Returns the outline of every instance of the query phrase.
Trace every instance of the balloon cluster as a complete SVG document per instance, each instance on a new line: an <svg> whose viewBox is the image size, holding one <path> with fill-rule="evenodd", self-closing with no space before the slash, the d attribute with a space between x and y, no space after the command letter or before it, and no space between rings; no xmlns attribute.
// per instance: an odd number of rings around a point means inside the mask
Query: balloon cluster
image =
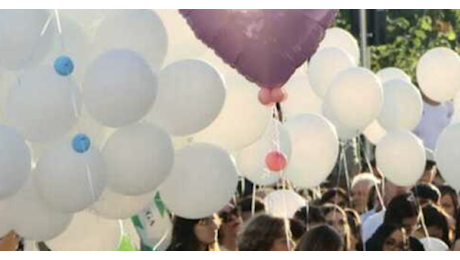
<svg viewBox="0 0 460 260"><path fill-rule="evenodd" d="M54 250L115 249L127 228L118 221L140 213L142 220L136 228L142 233L157 232L150 242L163 241L171 231L171 221L154 199L160 198L165 207L173 214L192 219L207 217L223 208L234 195L239 178L244 177L259 185L271 185L283 180L298 188L313 188L324 182L337 163L341 146L362 133L377 146L377 162L386 177L398 185L411 185L420 177L426 160L423 143L410 132L419 124L423 108L422 95L404 72L396 68L386 68L376 74L359 66L359 49L356 40L346 31L336 28L327 29L333 22L337 10L183 10L179 12L167 10L86 10L82 11L0 10L0 196L0 237L12 230L28 240L44 241ZM460 88L460 58L451 50L437 47L424 55L418 64L417 75L420 86L426 95L439 102L453 99ZM458 152L453 144L460 143L459 125L452 125L441 136L435 156L445 180L460 189L454 168ZM270 213L287 217L305 202L291 190L281 190L266 198ZM280 102L284 120L272 117L279 112L273 107ZM155 218L157 224L150 226L148 218Z"/></svg>

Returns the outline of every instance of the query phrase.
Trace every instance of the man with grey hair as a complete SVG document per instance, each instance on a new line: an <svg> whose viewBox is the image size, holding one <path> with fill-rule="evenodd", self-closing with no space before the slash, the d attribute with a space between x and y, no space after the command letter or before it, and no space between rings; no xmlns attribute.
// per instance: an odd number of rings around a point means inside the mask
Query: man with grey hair
<svg viewBox="0 0 460 260"><path fill-rule="evenodd" d="M356 175L353 179L351 187L353 207L359 214L363 214L368 210L368 204L369 194L372 188L380 182L372 173L363 173Z"/></svg>

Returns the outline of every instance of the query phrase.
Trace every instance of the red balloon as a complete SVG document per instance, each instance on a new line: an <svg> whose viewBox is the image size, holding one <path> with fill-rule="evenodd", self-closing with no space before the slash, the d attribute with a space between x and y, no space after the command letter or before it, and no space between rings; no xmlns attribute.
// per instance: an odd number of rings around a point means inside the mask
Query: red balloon
<svg viewBox="0 0 460 260"><path fill-rule="evenodd" d="M184 16L197 37L202 41L227 63L248 79L263 88L273 88L284 85L296 70L300 66L314 54L325 34L325 30L332 25L338 10L334 9L183 9L179 12Z"/></svg>
<svg viewBox="0 0 460 260"><path fill-rule="evenodd" d="M272 90L263 88L264 89L260 89L258 96L259 102L264 105L269 106L273 105L273 103L271 97L271 91Z"/></svg>
<svg viewBox="0 0 460 260"><path fill-rule="evenodd" d="M287 160L285 155L282 152L278 151L272 151L268 153L266 157L266 165L269 170L273 172L277 172L281 171L285 168L287 164Z"/></svg>
<svg viewBox="0 0 460 260"><path fill-rule="evenodd" d="M270 93L271 99L271 101L275 103L281 103L285 101L287 99L288 95L286 91L284 89L280 88L275 88L271 90L271 95Z"/></svg>

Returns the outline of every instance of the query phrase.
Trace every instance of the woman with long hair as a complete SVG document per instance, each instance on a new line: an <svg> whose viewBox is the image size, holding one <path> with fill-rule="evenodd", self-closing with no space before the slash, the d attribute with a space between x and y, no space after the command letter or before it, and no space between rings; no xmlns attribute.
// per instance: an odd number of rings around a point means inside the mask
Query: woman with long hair
<svg viewBox="0 0 460 260"><path fill-rule="evenodd" d="M188 219L177 216L174 219L172 238L170 245L167 250L170 251L219 251L217 240L217 236L220 225L220 220L216 215L210 216L212 217L201 219Z"/></svg>
<svg viewBox="0 0 460 260"><path fill-rule="evenodd" d="M377 230L367 242L366 242L364 250L369 251L409 251L409 242L407 238L405 229L403 227L390 223L383 223Z"/></svg>
<svg viewBox="0 0 460 260"><path fill-rule="evenodd" d="M348 221L347 215L343 209L337 205L333 204L325 204L322 208L323 213L325 217L326 223L332 227L341 235L344 242L344 250L348 252L351 248L351 243L350 239L351 239L350 227Z"/></svg>

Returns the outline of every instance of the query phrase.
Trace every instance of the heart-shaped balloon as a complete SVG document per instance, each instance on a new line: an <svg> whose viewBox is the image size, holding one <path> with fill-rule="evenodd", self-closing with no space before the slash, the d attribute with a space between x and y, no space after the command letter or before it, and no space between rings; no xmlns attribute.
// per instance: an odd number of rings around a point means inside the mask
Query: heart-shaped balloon
<svg viewBox="0 0 460 260"><path fill-rule="evenodd" d="M325 34L325 30L332 24L338 11L334 9L215 9L199 10L195 9L183 9L179 12L184 16L197 37L209 47L228 64L249 80L264 88L274 88L283 86L289 79L296 69L314 54Z"/></svg>

